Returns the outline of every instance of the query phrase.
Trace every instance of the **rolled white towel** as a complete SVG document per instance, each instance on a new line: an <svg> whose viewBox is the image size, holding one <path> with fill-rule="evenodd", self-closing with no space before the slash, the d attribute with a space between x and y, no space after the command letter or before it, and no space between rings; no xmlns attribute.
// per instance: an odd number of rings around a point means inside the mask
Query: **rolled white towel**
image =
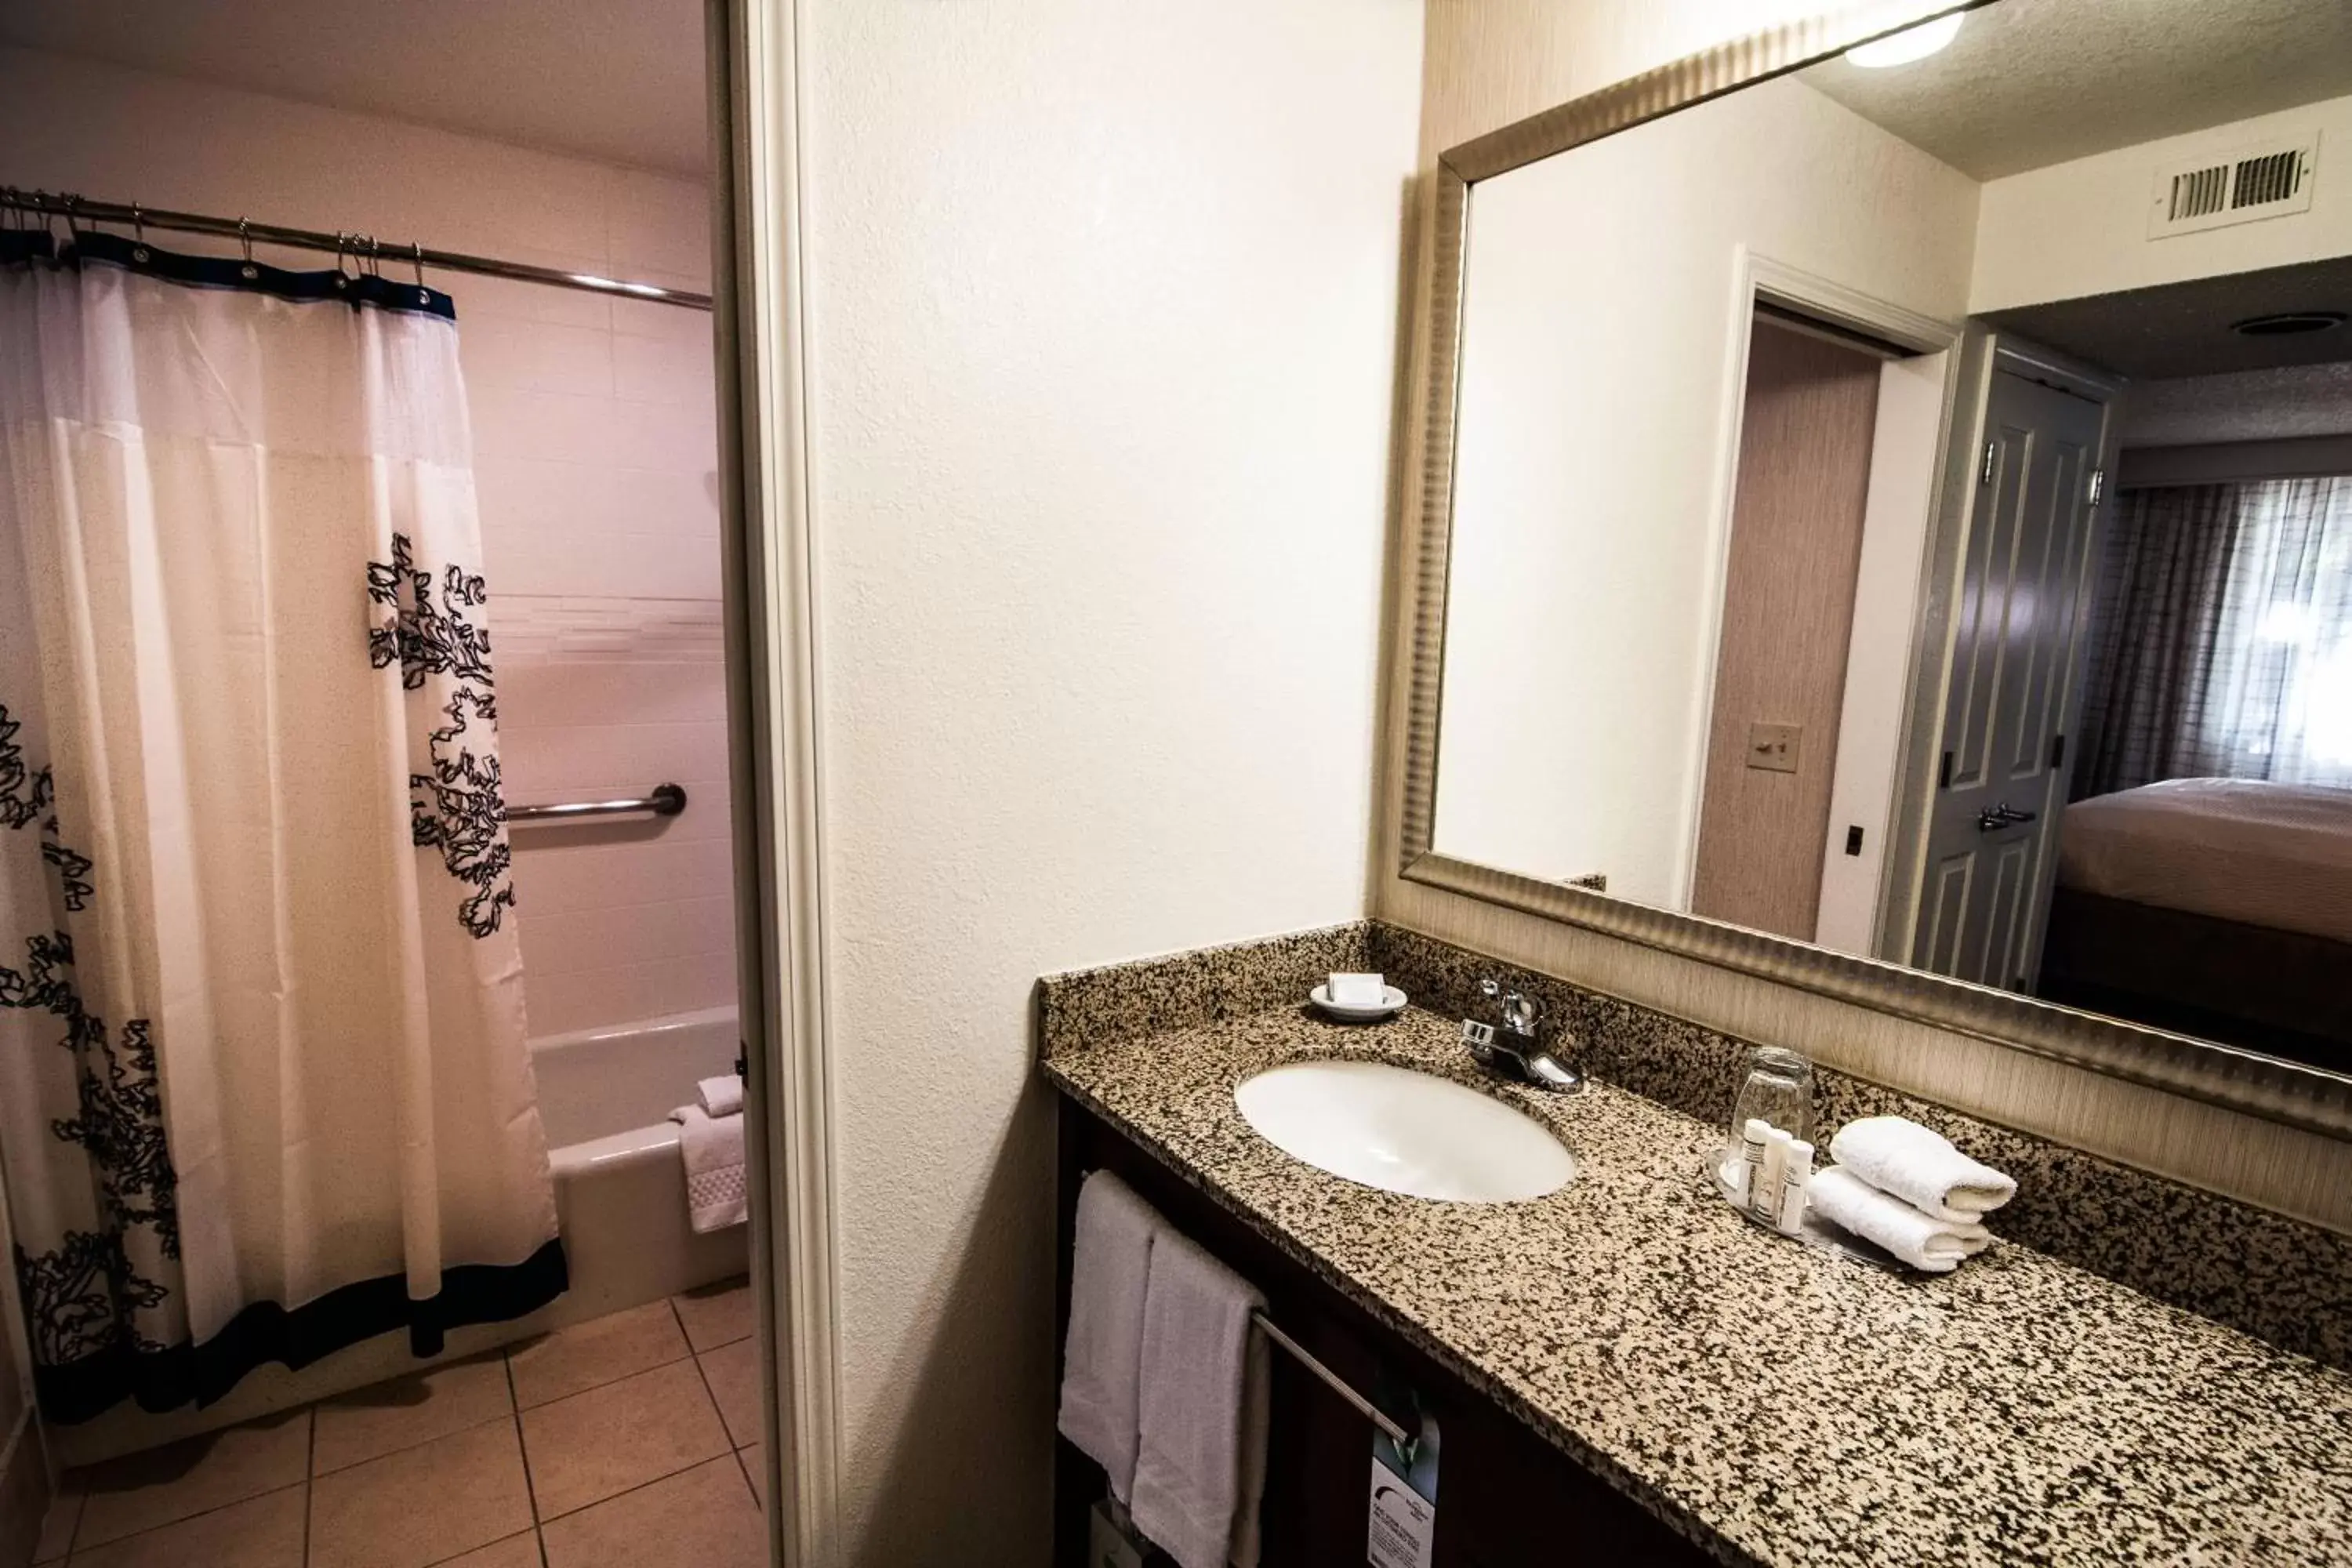
<svg viewBox="0 0 2352 1568"><path fill-rule="evenodd" d="M1898 1116L1864 1118L1846 1124L1833 1138L1829 1148L1833 1160L1855 1176L1937 1219L1956 1224L1973 1224L2013 1197L2017 1185L2011 1177L1967 1156L1934 1131Z"/></svg>
<svg viewBox="0 0 2352 1568"><path fill-rule="evenodd" d="M698 1080L698 1097L704 1112L714 1118L740 1113L743 1107L743 1079L732 1073Z"/></svg>
<svg viewBox="0 0 2352 1568"><path fill-rule="evenodd" d="M1849 1231L1877 1244L1917 1270L1947 1273L1990 1244L1990 1235L1980 1224L1949 1222L1925 1214L1898 1198L1874 1187L1841 1166L1832 1166L1813 1174L1806 1187L1809 1204L1813 1212Z"/></svg>

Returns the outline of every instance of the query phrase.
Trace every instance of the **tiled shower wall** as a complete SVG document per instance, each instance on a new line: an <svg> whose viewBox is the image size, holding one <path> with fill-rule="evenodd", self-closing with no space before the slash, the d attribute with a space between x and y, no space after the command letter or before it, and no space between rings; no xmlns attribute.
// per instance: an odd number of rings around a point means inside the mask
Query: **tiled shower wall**
<svg viewBox="0 0 2352 1568"><path fill-rule="evenodd" d="M730 1003L733 989L710 316L701 311L488 279L427 273L455 296L472 416L509 801L638 795L661 781L686 786L689 810L667 823L516 831L517 881L532 1031L544 1035ZM0 48L0 182L341 231L699 289L708 289L708 211L702 184L90 61ZM312 268L320 258L281 253L266 259Z"/></svg>

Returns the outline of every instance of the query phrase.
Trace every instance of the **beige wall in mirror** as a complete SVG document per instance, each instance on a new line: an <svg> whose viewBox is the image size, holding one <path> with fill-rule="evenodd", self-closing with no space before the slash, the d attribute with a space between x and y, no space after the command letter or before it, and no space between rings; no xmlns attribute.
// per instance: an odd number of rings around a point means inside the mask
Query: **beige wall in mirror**
<svg viewBox="0 0 2352 1568"><path fill-rule="evenodd" d="M2328 0L2001 0L1968 14L1944 52L1890 69L1834 58L1472 183L1466 206L1451 453L1427 450L1424 405L1404 410L1404 474L1453 467L1429 845L1434 856L1908 964L2338 1074L2352 1067L2352 479L2334 476L2352 428L2352 329L2236 333L2246 319L2352 309L2352 161L2318 154L2352 142L2352 16ZM1948 1027L1914 1021L1402 875L1412 675L1433 640L1413 620L1426 516L1405 487L1374 900L1381 917L1745 1037L1790 1044L1862 1076L2261 1205L2352 1232L2352 1143ZM1424 52L1423 217L1439 153L1627 78L1819 9L1791 5L1433 0ZM1433 261L1423 240L1409 384L1431 387Z"/></svg>

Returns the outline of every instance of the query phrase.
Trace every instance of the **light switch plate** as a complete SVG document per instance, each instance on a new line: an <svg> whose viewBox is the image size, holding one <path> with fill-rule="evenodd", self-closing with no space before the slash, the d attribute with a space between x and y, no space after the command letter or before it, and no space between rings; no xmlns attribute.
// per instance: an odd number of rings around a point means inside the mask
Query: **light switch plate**
<svg viewBox="0 0 2352 1568"><path fill-rule="evenodd" d="M1797 772L1801 733L1801 725L1757 722L1750 725L1747 765L1752 769L1785 773Z"/></svg>

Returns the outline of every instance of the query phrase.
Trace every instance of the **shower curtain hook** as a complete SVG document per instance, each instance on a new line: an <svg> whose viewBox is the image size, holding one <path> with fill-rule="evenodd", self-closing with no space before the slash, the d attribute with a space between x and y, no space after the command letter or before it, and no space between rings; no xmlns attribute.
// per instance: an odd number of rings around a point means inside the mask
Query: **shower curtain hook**
<svg viewBox="0 0 2352 1568"><path fill-rule="evenodd" d="M412 257L417 288L418 304L430 304L431 291L425 284L422 269L422 256L421 242L412 241Z"/></svg>
<svg viewBox="0 0 2352 1568"><path fill-rule="evenodd" d="M339 291L348 291L349 280L344 269L344 258L352 237L348 231L337 230L335 235L336 243L333 257L333 269L332 287Z"/></svg>
<svg viewBox="0 0 2352 1568"><path fill-rule="evenodd" d="M134 244L132 252L133 261L143 264L150 260L151 255L143 241L143 214L140 204L134 200L131 205Z"/></svg>
<svg viewBox="0 0 2352 1568"><path fill-rule="evenodd" d="M247 280L256 280L260 274L252 258L252 242L249 231L249 221L241 216L237 221L237 230L244 259L239 275Z"/></svg>

